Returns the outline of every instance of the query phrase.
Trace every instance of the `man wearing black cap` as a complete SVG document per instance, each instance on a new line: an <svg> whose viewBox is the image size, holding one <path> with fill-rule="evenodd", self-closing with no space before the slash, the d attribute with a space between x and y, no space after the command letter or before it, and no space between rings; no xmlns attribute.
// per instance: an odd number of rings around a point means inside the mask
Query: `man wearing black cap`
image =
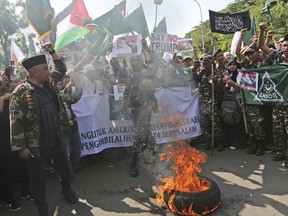
<svg viewBox="0 0 288 216"><path fill-rule="evenodd" d="M212 93L214 85L212 85L212 78L213 80L217 86L216 80L218 80L216 77L213 79L212 70L213 65L210 65L214 63L212 56L206 55L201 63L202 65L202 69L199 74L199 82L200 104L201 126L204 132L205 143L206 143L205 149L208 150L212 148L212 138L215 139L215 143L217 147L217 151L223 151L225 147L224 146L224 135L222 129L221 117L219 107L219 101L212 98ZM212 125L213 125L215 133L213 138L212 136ZM212 109L214 112L214 119L212 119L213 114L212 113ZM213 99L215 103L213 107Z"/></svg>
<svg viewBox="0 0 288 216"><path fill-rule="evenodd" d="M62 188L62 192L67 201L75 204L78 200L71 187L71 174L69 168L68 161L63 148L60 142L59 130L60 116L64 114L64 110L54 88L64 75L66 71L66 67L62 60L53 48L52 43L46 43L43 47L52 57L55 67L52 71L52 61L48 55L40 55L34 56L23 61L22 64L28 72L28 80L16 88L11 94L10 111L11 147L13 151L17 151L20 158L27 161L27 165L29 176L31 180L30 185L31 193L34 198L40 216L48 216L48 204L46 198L46 177L45 166L48 159L52 158L60 175Z"/></svg>
<svg viewBox="0 0 288 216"><path fill-rule="evenodd" d="M248 154L254 154L261 157L265 152L265 143L268 139L267 131L269 132L265 123L269 120L268 115L268 110L263 106L258 105L246 104L245 109L247 120L248 131L250 144L249 148L247 151ZM249 64L246 64L245 68L248 69L258 68L262 66L263 62L263 57L256 42L253 42L243 53L249 60Z"/></svg>
<svg viewBox="0 0 288 216"><path fill-rule="evenodd" d="M221 49L217 49L213 54L213 58L215 59L216 63L216 72L217 74L221 74L221 76L223 72L227 69L225 64L225 60L223 52Z"/></svg>

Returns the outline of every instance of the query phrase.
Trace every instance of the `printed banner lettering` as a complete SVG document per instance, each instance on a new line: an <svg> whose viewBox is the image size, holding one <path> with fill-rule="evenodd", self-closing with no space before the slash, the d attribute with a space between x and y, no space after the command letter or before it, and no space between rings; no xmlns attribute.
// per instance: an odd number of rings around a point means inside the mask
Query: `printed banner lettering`
<svg viewBox="0 0 288 216"><path fill-rule="evenodd" d="M100 152L105 149L111 147L117 147L132 146L133 139L133 135L135 131L132 120L122 120L116 117L118 110L118 115L120 115L117 105L113 113L109 108L110 105L109 100L114 99L114 97L109 97L106 95L92 95L90 96L83 96L77 104L73 105L73 109L77 117L79 126L79 130L82 146L82 155L94 154ZM161 88L155 93L159 105L164 109L159 113L153 114L151 122L151 131L158 144L170 142L181 139L186 139L203 134L200 126L199 103L199 99L198 94L191 96L191 90L187 87L182 87L180 88L171 88L167 89ZM114 116L110 116L112 112ZM116 101L117 103L122 101Z"/></svg>
<svg viewBox="0 0 288 216"><path fill-rule="evenodd" d="M178 47L177 45L178 37L177 35L168 34L162 33L152 33L151 36L150 40L152 49L153 50L157 52L169 52L173 53L173 52L177 51Z"/></svg>

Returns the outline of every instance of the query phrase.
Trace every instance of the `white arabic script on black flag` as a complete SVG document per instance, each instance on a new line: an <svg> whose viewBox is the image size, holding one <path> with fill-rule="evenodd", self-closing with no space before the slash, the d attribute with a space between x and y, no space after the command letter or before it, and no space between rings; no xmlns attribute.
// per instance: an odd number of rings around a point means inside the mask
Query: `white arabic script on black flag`
<svg viewBox="0 0 288 216"><path fill-rule="evenodd" d="M246 27L249 31L251 27L251 22L249 14L249 11L231 14L225 13L219 13L209 10L210 24L211 28L211 32L215 32L225 34L232 34Z"/></svg>

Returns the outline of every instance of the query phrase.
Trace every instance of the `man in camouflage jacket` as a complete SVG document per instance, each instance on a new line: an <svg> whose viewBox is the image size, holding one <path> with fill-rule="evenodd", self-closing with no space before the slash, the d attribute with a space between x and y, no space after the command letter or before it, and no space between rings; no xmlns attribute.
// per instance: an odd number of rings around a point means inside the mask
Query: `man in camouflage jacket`
<svg viewBox="0 0 288 216"><path fill-rule="evenodd" d="M46 200L46 164L47 160L52 158L56 169L59 172L62 186L62 192L68 202L73 203L78 202L78 198L74 193L71 187L71 174L69 168L68 162L61 140L59 133L60 116L67 116L62 112L65 112L59 97L55 90L56 83L62 79L66 71L65 65L59 55L55 51L51 43L47 43L42 46L51 56L43 55L34 56L23 61L22 64L28 72L28 80L19 86L12 92L11 97L9 111L10 109L10 121L11 145L12 151L17 151L20 158L27 161L27 166L30 179L30 183L31 193L34 198L40 216L48 216L48 204ZM53 72L52 70L51 55L55 65Z"/></svg>

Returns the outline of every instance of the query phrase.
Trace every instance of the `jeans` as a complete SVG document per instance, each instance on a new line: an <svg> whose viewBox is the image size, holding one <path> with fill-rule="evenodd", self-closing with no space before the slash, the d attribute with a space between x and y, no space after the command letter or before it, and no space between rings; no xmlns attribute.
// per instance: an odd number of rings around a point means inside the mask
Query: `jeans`
<svg viewBox="0 0 288 216"><path fill-rule="evenodd" d="M78 128L77 126L72 126L71 128L71 132L65 132L61 133L62 140L64 148L66 152L66 154L70 163L70 168L73 174L73 170L78 168L78 164L81 154L81 141L79 133Z"/></svg>

